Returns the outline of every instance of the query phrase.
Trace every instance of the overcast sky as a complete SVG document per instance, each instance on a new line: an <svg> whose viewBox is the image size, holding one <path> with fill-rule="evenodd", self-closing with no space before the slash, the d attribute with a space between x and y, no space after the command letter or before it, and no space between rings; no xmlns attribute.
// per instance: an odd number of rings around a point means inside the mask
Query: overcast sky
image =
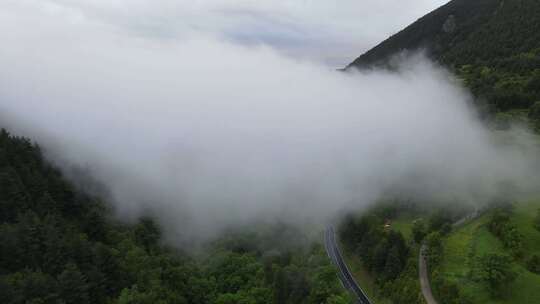
<svg viewBox="0 0 540 304"><path fill-rule="evenodd" d="M70 23L87 22L111 25L131 34L162 39L182 39L190 35L213 35L240 44L252 46L269 46L296 58L321 62L334 67L340 67L347 64L363 52L430 11L444 4L448 0L342 0L336 1L320 0L134 0L3 0L0 7L4 11L15 8L19 10L17 14L30 14L35 10L56 15Z"/></svg>

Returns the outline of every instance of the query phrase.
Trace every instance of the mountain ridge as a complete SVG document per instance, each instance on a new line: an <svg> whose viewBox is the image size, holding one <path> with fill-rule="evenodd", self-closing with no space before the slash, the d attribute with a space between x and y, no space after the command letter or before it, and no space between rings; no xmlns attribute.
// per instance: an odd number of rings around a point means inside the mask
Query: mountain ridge
<svg viewBox="0 0 540 304"><path fill-rule="evenodd" d="M448 45L442 45L443 41L450 45L453 42L448 38L453 38L464 39L462 31L469 30L470 22L485 22L486 16L494 12L497 7L499 0L481 0L472 2L465 0L454 0L440 7L420 18L402 30L377 45L360 56L347 66L346 69L354 67L364 67L379 64L390 56L405 50L412 51L429 48L431 55L436 55ZM467 10L473 10L469 13Z"/></svg>
<svg viewBox="0 0 540 304"><path fill-rule="evenodd" d="M528 120L536 130L540 131L540 30L540 1L536 0L453 0L422 17L396 34L390 37L360 56L347 66L345 70L370 68L374 67L387 66L393 56L405 52L425 51L428 57L448 68L458 76L475 96L481 112L502 121L514 119L516 115Z"/></svg>

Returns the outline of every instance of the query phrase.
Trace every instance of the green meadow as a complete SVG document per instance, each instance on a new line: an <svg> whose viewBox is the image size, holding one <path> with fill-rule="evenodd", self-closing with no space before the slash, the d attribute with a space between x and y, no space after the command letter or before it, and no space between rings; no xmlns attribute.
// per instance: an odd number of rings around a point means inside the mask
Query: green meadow
<svg viewBox="0 0 540 304"><path fill-rule="evenodd" d="M492 297L484 283L480 282L475 275L475 266L480 257L488 253L510 254L503 246L499 239L489 232L486 225L491 213L485 214L479 218L459 228L444 239L444 250L443 259L439 268L439 275L446 280L456 283L463 293L474 303L520 304L527 303L540 303L540 275L529 272L525 266L525 262L532 254L540 254L540 232L534 228L533 221L540 206L540 200L516 204L510 220L515 224L518 230L523 236L523 256L515 261L514 269L518 274L517 278L507 289L503 298L497 299Z"/></svg>

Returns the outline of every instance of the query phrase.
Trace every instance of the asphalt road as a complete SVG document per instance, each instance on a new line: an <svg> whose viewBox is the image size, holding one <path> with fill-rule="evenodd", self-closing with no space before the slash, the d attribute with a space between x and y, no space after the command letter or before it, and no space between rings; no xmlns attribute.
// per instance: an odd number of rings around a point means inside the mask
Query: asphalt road
<svg viewBox="0 0 540 304"><path fill-rule="evenodd" d="M332 226L328 226L325 232L325 247L328 255L332 262L340 269L339 276L345 288L353 292L357 298L357 303L362 304L372 304L372 303L367 296L355 281L343 259L336 240L335 235L334 229Z"/></svg>

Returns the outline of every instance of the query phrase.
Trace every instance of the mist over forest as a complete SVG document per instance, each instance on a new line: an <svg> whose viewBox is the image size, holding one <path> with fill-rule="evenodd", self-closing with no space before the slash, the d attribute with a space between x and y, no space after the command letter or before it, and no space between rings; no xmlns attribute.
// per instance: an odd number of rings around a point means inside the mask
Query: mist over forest
<svg viewBox="0 0 540 304"><path fill-rule="evenodd" d="M69 173L73 167L81 169L106 188L118 217L133 220L147 213L160 218L170 239L174 242L212 237L226 227L251 223L260 219L300 224L324 222L344 211L368 206L385 194L393 193L423 201L443 200L482 204L499 196L501 187L512 188L511 196L531 194L538 183L537 143L529 131L519 126L501 136L492 134L477 117L470 94L454 76L419 53L397 57L399 72L377 69L344 73L317 63L286 56L270 47L241 45L209 35L187 35L181 39L167 40L138 36L107 23L85 18L70 19L53 10L30 10L23 18L8 11L18 12L22 6L13 4L2 11L0 64L5 72L0 77L2 123L12 131L37 140L48 158L63 168L76 181L78 175Z"/></svg>
<svg viewBox="0 0 540 304"><path fill-rule="evenodd" d="M540 303L540 31L540 2L536 0L344 0L340 1L208 0L2 0L0 10L0 304L415 304Z"/></svg>

